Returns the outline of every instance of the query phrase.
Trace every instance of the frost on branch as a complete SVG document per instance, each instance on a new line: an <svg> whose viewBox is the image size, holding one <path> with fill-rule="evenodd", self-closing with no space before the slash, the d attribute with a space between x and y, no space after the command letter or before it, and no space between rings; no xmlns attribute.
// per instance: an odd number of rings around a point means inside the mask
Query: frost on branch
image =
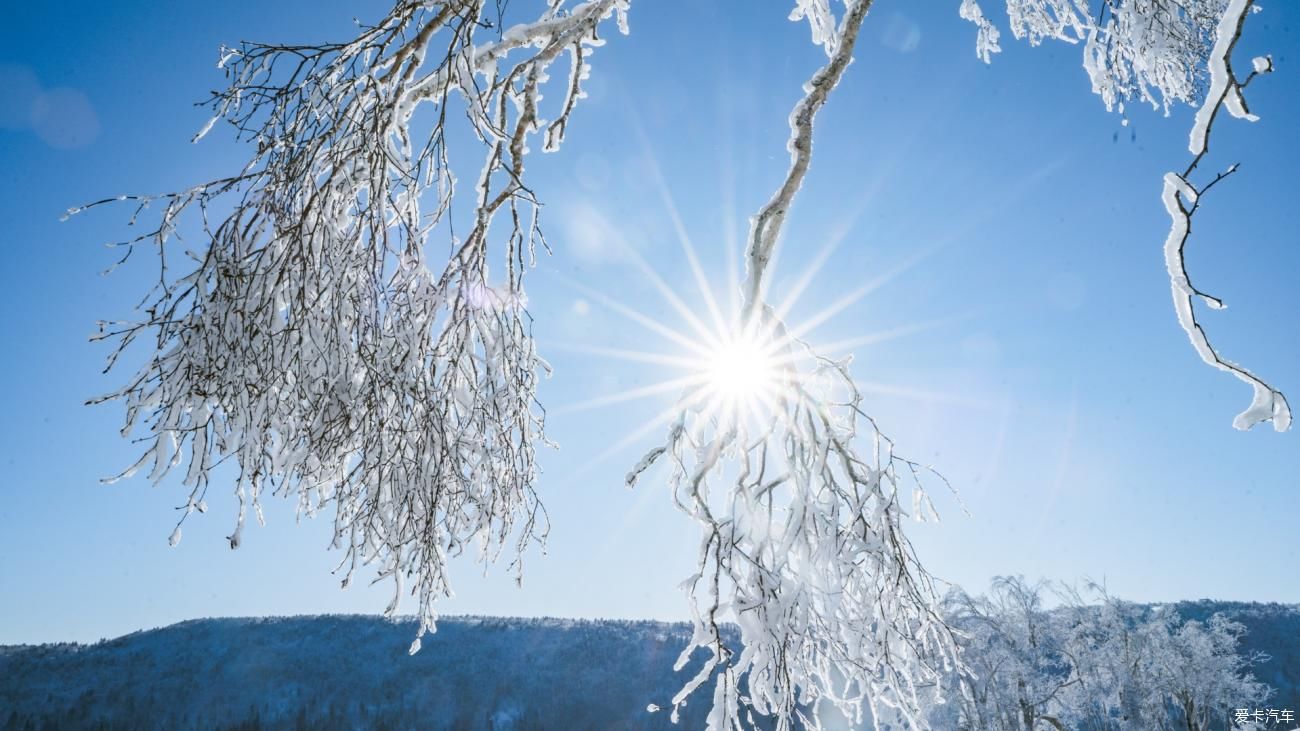
<svg viewBox="0 0 1300 731"><path fill-rule="evenodd" d="M1234 427L1245 430L1263 421L1271 421L1276 431L1287 431L1291 422L1290 408L1284 395L1246 369L1221 357L1208 339L1196 315L1195 305L1198 298L1212 309L1223 309L1223 302L1198 290L1192 285L1185 264L1184 249L1191 233L1193 216L1199 208L1203 196L1215 185L1238 169L1235 164L1198 190L1189 180L1209 149L1208 138L1219 111L1226 108L1232 116L1253 121L1257 118L1249 112L1242 91L1257 74L1271 71L1271 61L1256 59L1251 74L1243 81L1239 81L1232 70L1231 55L1253 0L1232 0L1219 24L1216 42L1209 60L1211 83L1205 99L1197 112L1188 144L1194 159L1181 174L1173 172L1166 173L1162 198L1171 220L1171 227L1165 245L1165 258L1178 320L1200 357L1208 364L1230 373L1251 386L1253 394L1250 406L1234 418Z"/></svg>
<svg viewBox="0 0 1300 731"><path fill-rule="evenodd" d="M704 666L672 700L675 710L702 684L715 680L709 729L753 728L753 714L772 716L778 728L819 727L819 703L832 703L851 719L860 719L865 706L877 723L893 720L926 729L922 709L935 701L938 679L958 666L954 638L936 609L933 581L920 565L903 530L904 519L935 517L921 480L930 470L896 454L893 444L863 412L845 362L828 361L777 332L770 337L786 340L785 382L763 429L733 417L697 391L688 395L666 441L638 471L659 459L668 462L674 503L701 526L697 570L682 586L690 602L695 632L677 662L680 670L698 647L708 653ZM740 647L729 646L720 627L730 620L740 625Z"/></svg>
<svg viewBox="0 0 1300 731"><path fill-rule="evenodd" d="M135 322L103 328L98 338L117 341L109 366L136 340L148 342L147 362L122 388L95 401L121 399L127 409L123 435L142 430L146 450L123 477L145 467L154 482L185 461L186 515L201 509L216 467L225 461L235 466L239 515L230 545L237 548L246 512L268 491L296 498L301 515L332 505L344 586L362 565L395 582L393 612L406 584L418 598L422 632L433 627L435 599L450 592L445 571L447 558L477 545L481 561L492 559L513 542L515 570L528 543L545 538L547 519L533 489L536 445L545 438L535 387L546 368L535 348L521 279L542 240L536 200L524 180L524 159L531 136L541 132L547 150L560 144L602 22L615 14L621 26L629 0L591 0L570 7L552 1L536 21L502 29L499 5L480 0L400 1L388 15L347 43L304 46L245 44L220 58L231 85L209 101L214 111L257 149L240 174L171 194L139 199L138 217L150 206L160 210L156 229L121 245L154 247L160 272ZM453 236L449 212L458 182L449 164L448 139L461 119L481 143L483 165L473 184L468 226ZM569 78L548 122L539 103L553 61L569 54ZM192 251L180 248L181 232L194 230L201 241Z"/></svg>
<svg viewBox="0 0 1300 731"><path fill-rule="evenodd" d="M1238 168L1235 164L1199 189L1190 179L1209 150L1209 134L1221 108L1247 122L1259 119L1247 107L1243 91L1257 75L1273 71L1271 56L1254 57L1250 74L1241 81L1232 70L1232 54L1249 13L1259 10L1252 0L1099 0L1095 9L1088 0L1006 0L1012 32L1036 45L1045 38L1084 43L1084 66L1107 108L1123 112L1125 101L1143 100L1168 112L1172 103L1199 104L1188 140L1193 159L1184 171L1167 173L1161 197L1172 224L1163 249L1178 320L1203 362L1232 374L1252 387L1252 404L1234 419L1234 427L1243 430L1269 420L1277 431L1286 431L1292 422L1289 406L1283 394L1244 368L1223 358L1209 341L1195 311L1197 299L1213 309L1224 309L1224 302L1193 287L1186 269L1184 251L1203 194ZM985 61L996 46L997 34L974 0L962 0L961 16L978 24L977 52Z"/></svg>
<svg viewBox="0 0 1300 731"><path fill-rule="evenodd" d="M1097 93L1108 108L1123 111L1125 102L1139 100L1168 111L1174 102L1193 103L1205 91L1205 62L1226 0L1005 0L1009 26L1014 36L1038 46L1045 38L1082 44L1083 64ZM960 15L978 25L977 53L986 63L997 50L998 31L984 15L977 0L962 0Z"/></svg>
<svg viewBox="0 0 1300 731"><path fill-rule="evenodd" d="M959 10L960 17L977 25L976 54L986 63L990 63L992 53L1000 52L1001 48L998 42L1000 38L1000 32L984 15L981 8L976 0L963 0Z"/></svg>
<svg viewBox="0 0 1300 731"><path fill-rule="evenodd" d="M702 385L683 394L680 412L663 444L651 450L627 477L630 486L655 462L667 462L674 503L701 527L697 570L684 584L695 624L692 639L677 661L680 669L698 649L708 654L704 665L673 699L673 715L695 690L713 680L709 730L756 727L755 715L771 717L777 728L820 727L819 710L830 703L859 723L866 708L876 724L901 723L910 728L927 728L923 707L936 701L940 677L958 667L954 637L938 612L932 577L921 567L903 530L903 520L935 515L921 480L933 472L900 456L864 410L845 361L827 360L790 335L765 300L765 275L786 216L810 164L814 117L846 69L871 0L849 1L831 39L820 37L830 16L826 3L800 2L795 17L809 16L815 40L827 47L831 60L811 78L790 117L791 165L783 184L752 220L746 255L748 273L737 337L775 354L775 385L755 420ZM740 647L729 646L720 627L730 620L740 625Z"/></svg>

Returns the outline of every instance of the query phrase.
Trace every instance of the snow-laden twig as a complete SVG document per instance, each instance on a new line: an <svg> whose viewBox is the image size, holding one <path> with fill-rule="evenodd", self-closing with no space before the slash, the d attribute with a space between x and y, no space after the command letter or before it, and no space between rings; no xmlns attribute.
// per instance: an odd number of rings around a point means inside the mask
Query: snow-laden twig
<svg viewBox="0 0 1300 731"><path fill-rule="evenodd" d="M803 88L805 96L796 103L789 117L791 136L787 144L791 164L783 183L752 219L746 252L747 277L743 290L745 305L743 320L753 319L764 302L765 275L783 229L787 214L795 196L801 187L811 162L814 120L852 60L852 54L861 25L871 4L871 0L854 1L840 28L830 38L823 38L822 23L830 23L818 12L802 7L811 3L801 0L799 9L791 18L797 18L806 13L814 27L814 38L826 46L830 55L829 62L815 73Z"/></svg>
<svg viewBox="0 0 1300 731"><path fill-rule="evenodd" d="M1164 249L1174 303L1179 322L1203 362L1232 374L1252 387L1252 403L1234 419L1233 426L1244 431L1263 421L1271 421L1276 431L1286 431L1291 425L1290 407L1284 395L1243 367L1222 357L1210 342L1196 314L1195 302L1198 298L1213 309L1224 309L1222 300L1205 294L1194 287L1187 272L1184 249L1192 229L1192 219L1206 191L1238 169L1235 164L1198 191L1188 180L1209 151L1209 136L1221 108L1235 117L1254 121L1258 118L1249 112L1242 93L1244 86L1258 74L1271 70L1271 61L1263 64L1258 63L1244 82L1239 82L1232 69L1231 57L1254 0L1231 0L1218 25L1216 41L1208 60L1211 80L1206 97L1197 112L1189 138L1189 149L1195 157L1182 173L1170 172L1165 176L1162 200L1171 220L1171 226Z"/></svg>

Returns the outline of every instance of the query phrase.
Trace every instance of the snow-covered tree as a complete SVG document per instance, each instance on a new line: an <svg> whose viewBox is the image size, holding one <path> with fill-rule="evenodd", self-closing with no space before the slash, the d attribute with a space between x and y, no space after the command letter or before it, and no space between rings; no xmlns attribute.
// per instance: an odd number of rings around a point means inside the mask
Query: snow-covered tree
<svg viewBox="0 0 1300 731"><path fill-rule="evenodd" d="M1214 614L1206 623L1186 621L1172 631L1158 652L1155 667L1159 684L1180 717L1176 716L1177 727L1189 731L1206 731L1216 726L1236 708L1249 704L1253 709L1268 699L1269 690L1248 674L1249 666L1267 659L1261 656L1241 657L1235 651L1245 627L1239 623Z"/></svg>
<svg viewBox="0 0 1300 731"><path fill-rule="evenodd" d="M230 87L210 100L215 116L196 138L224 119L254 150L239 173L171 194L123 199L157 212L156 224L122 246L155 248L160 272L137 321L104 324L101 338L117 341L110 365L138 339L153 348L143 368L105 399L126 402L125 434L142 430L145 451L124 476L146 467L155 482L183 463L188 494L182 513L207 510L206 493L219 464L233 464L239 513L230 546L238 546L245 514L267 491L293 497L307 516L332 505L344 584L365 564L396 583L391 612L406 589L418 597L421 633L433 626L435 599L448 593L447 560L471 547L486 561L510 547L517 571L528 543L544 539L548 521L533 488L544 421L536 386L548 368L535 349L522 280L544 238L524 162L538 135L544 151L558 148L582 92L590 58L610 24L626 33L630 0L546 1L532 20L509 25L503 4L477 0L398 0L389 14L345 43L311 45L244 44L221 52ZM954 638L902 527L906 519L934 515L925 487L943 478L901 455L863 408L846 360L829 360L810 348L769 301L772 255L812 159L815 118L845 74L873 0L796 0L791 20L807 22L827 58L790 114L790 167L772 197L751 220L741 315L720 338L718 358L746 364L743 393L719 387L705 375L685 395L669 435L628 474L630 485L659 460L668 463L673 500L703 528L697 570L685 584L695 618L695 634L682 658L703 647L711 659L673 701L677 707L698 687L714 679L712 729L744 727L765 714L780 728L817 723L816 710L827 702L850 714L922 728L945 674L960 670ZM1174 223L1166 249L1180 321L1203 358L1253 384L1256 399L1236 424L1290 424L1285 398L1249 372L1218 357L1195 319L1194 297L1222 305L1191 287L1180 257L1200 197L1223 176L1197 189L1190 182L1219 109L1248 118L1241 92L1250 81L1231 74L1231 52L1253 0L1053 0L1007 0L1010 28L1017 37L1081 42L1092 86L1109 108L1139 99L1157 106L1200 102L1189 169L1167 178L1166 203ZM460 139L478 140L482 165L472 179L467 228L451 220L459 182L448 147ZM1000 34L975 0L962 0L958 11L978 25L977 51L987 61ZM719 626L732 619L741 626L740 646L729 647ZM1050 717L1026 694L1032 717ZM562 56L568 69L550 78ZM199 238L185 250L181 235Z"/></svg>
<svg viewBox="0 0 1300 731"><path fill-rule="evenodd" d="M1043 604L1045 583L1030 584L1017 577L997 577L988 595L974 597L958 591L949 602L949 618L963 633L965 646L971 649L963 655L970 671L961 694L956 694L954 705L962 728L1014 731L1044 727L1065 728L1063 697L1068 688L1080 682L1075 664L1064 645L1058 617L1045 611Z"/></svg>
<svg viewBox="0 0 1300 731"><path fill-rule="evenodd" d="M1076 592L1062 592L1069 602L1061 611L1065 646L1075 662L1080 682L1063 697L1080 724L1099 729L1150 729L1196 731L1224 727L1234 708L1260 706L1272 691L1253 677L1251 668L1269 658L1257 653L1244 655L1237 653L1244 626L1217 613L1204 621L1182 619L1171 605L1145 606L1117 599L1099 585L1088 586L1094 603L1085 603Z"/></svg>
<svg viewBox="0 0 1300 731"><path fill-rule="evenodd" d="M962 633L963 657L971 672L966 677L950 677L947 682L960 688L953 702L930 712L937 725L975 730L1028 731L1035 729L1089 729L1097 731L1203 731L1210 728L1224 728L1234 709L1264 704L1271 691L1251 675L1252 667L1268 658L1255 654L1239 654L1238 646L1245 627L1217 613L1204 621L1181 618L1172 606L1147 606L1119 600L1095 584L1085 593L1013 577L999 577L985 596L973 597L958 591L947 600L949 621ZM1052 597L1062 601L1058 608L1047 610L1044 603Z"/></svg>

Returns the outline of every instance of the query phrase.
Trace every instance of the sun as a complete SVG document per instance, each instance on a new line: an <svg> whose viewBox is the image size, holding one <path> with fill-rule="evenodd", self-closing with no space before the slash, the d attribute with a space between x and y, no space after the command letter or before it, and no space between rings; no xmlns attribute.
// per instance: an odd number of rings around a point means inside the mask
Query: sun
<svg viewBox="0 0 1300 731"><path fill-rule="evenodd" d="M709 354L702 363L702 375L705 385L722 405L750 410L771 402L779 393L781 381L781 370L775 351L775 344L753 334L741 333L737 335L720 337L711 345Z"/></svg>

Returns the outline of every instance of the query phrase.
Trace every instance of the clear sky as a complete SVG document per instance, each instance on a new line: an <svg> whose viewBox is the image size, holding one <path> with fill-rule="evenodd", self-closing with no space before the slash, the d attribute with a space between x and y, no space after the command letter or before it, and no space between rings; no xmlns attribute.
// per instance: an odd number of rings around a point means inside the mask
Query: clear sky
<svg viewBox="0 0 1300 731"><path fill-rule="evenodd" d="M922 560L937 576L979 591L997 574L1104 579L1117 596L1144 601L1208 598L1300 602L1300 433L1235 432L1230 419L1250 402L1247 386L1200 363L1174 317L1161 251L1169 221L1158 199L1163 172L1185 166L1190 110L1131 109L1128 127L1091 93L1078 48L1057 43L1033 49L1004 35L1004 52L987 67L974 56L974 28L957 17L957 2L877 0L853 64L820 120L812 171L792 214L773 292L792 285L831 238L843 237L790 316L806 319L869 279L893 273L878 289L814 330L813 341L893 333L857 351L853 375L870 386L866 405L904 452L945 472L970 513L940 495L941 523L912 531ZM100 244L125 237L128 209L106 209L58 223L64 208L121 193L161 192L232 172L247 154L222 131L189 145L206 116L191 104L224 82L214 65L219 45L245 39L307 42L345 37L354 18L377 19L382 2L170 3L13 3L0 32L0 200L5 225L0 307L7 331L0 354L0 643L94 639L201 616L381 611L389 587L338 589L327 518L295 524L292 504L268 497L266 528L249 527L238 552L226 547L236 503L214 485L208 515L192 516L179 547L166 545L183 494L176 482L99 484L134 460L133 446L117 434L122 407L81 405L128 375L100 373L108 347L86 342L98 319L127 319L154 272L148 254L110 276L99 276L114 255ZM628 38L609 33L562 151L529 162L555 251L527 279L541 349L556 369L541 391L558 451L544 452L540 490L554 522L547 555L530 554L522 589L501 569L457 564L450 613L682 619L686 604L674 587L692 571L696 528L674 510L660 479L626 491L622 476L658 435L610 450L671 402L671 395L588 409L582 403L662 380L658 367L593 356L581 347L671 351L676 346L611 310L591 289L679 328L681 321L624 252L631 247L697 307L704 301L691 282L665 203L665 189L720 292L748 220L785 174L786 117L804 79L825 59L782 1L637 0ZM1198 217L1187 257L1197 284L1230 304L1203 319L1216 345L1300 401L1300 245L1294 174L1300 166L1300 4L1275 0L1250 19L1242 56L1272 52L1278 72L1251 85L1248 98L1262 122L1224 121L1215 132L1210 167L1242 162L1241 173L1216 188Z"/></svg>

